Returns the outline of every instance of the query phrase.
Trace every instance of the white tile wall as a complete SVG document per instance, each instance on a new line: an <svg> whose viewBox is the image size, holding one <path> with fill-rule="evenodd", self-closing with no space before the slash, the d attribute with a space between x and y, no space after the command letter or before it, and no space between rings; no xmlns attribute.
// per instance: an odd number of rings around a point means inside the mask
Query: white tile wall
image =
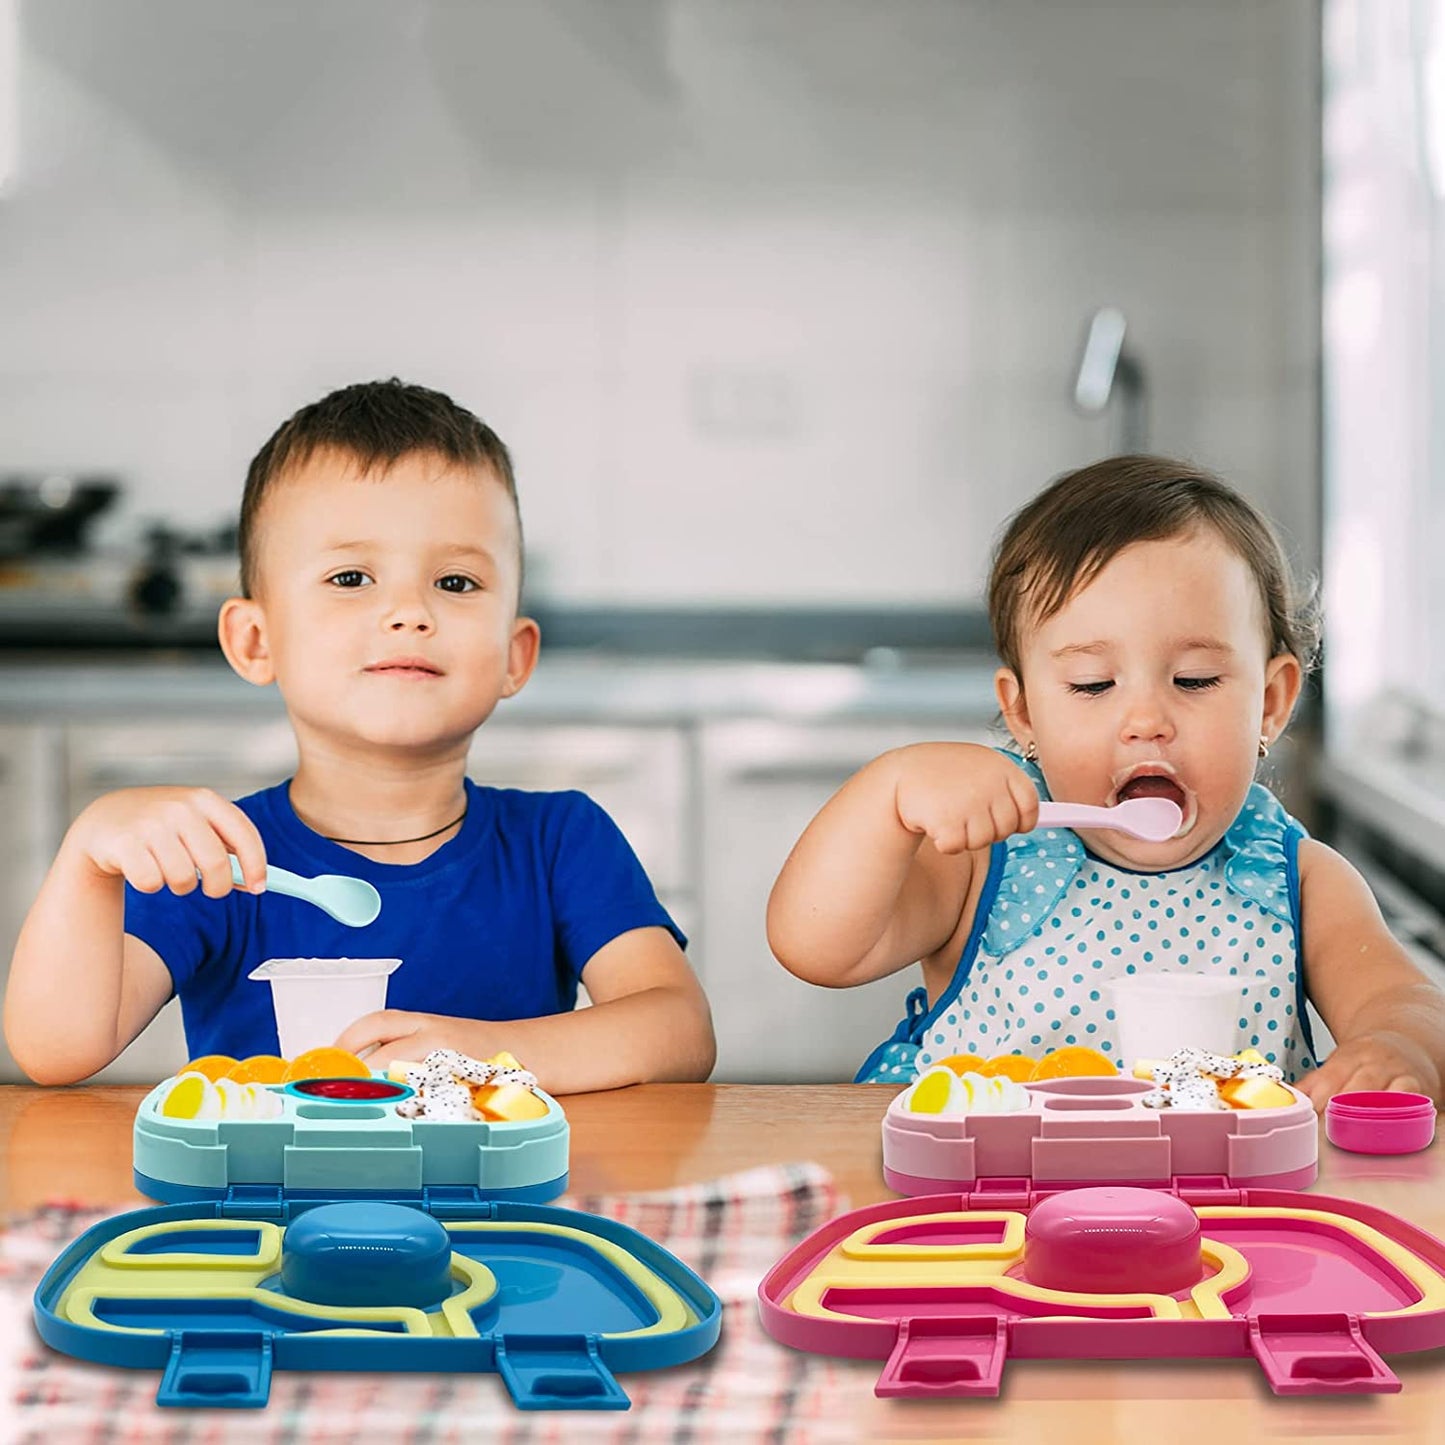
<svg viewBox="0 0 1445 1445"><path fill-rule="evenodd" d="M234 510L246 460L281 417L334 384L393 372L447 389L492 422L515 449L536 572L553 594L580 601L953 601L977 590L996 525L1047 478L1106 449L1108 424L1070 411L1071 372L1089 309L1118 303L1152 382L1152 444L1220 467L1273 509L1308 559L1315 549L1315 4L1304 0L609 0L605 25L590 2L236 5L230 0L28 0L21 10L20 179L0 205L0 397L5 467L113 466L130 480L134 501L111 532L158 512L209 525Z"/></svg>

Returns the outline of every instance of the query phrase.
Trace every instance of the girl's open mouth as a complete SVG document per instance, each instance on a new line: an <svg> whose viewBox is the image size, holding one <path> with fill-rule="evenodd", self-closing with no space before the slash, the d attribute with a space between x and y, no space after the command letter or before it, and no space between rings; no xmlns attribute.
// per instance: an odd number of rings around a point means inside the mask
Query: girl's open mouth
<svg viewBox="0 0 1445 1445"><path fill-rule="evenodd" d="M1162 798L1174 803L1180 808L1182 816L1180 828L1174 836L1181 837L1191 829L1197 817L1197 807L1192 794L1167 769L1167 765L1143 764L1139 769L1116 784L1111 802L1118 803L1135 798Z"/></svg>
<svg viewBox="0 0 1445 1445"><path fill-rule="evenodd" d="M1187 794L1181 785L1172 778L1157 774L1140 774L1128 780L1117 791L1117 801L1122 802L1132 798L1149 797L1163 798L1175 803L1184 812L1187 805Z"/></svg>

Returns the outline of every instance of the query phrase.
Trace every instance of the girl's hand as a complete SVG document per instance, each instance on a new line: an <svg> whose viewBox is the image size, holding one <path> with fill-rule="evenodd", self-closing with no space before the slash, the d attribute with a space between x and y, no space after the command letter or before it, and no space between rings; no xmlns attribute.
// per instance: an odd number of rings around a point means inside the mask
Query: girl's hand
<svg viewBox="0 0 1445 1445"><path fill-rule="evenodd" d="M336 1040L335 1046L362 1057L374 1068L389 1066L394 1059L420 1063L432 1050L450 1048L479 1059L489 1058L506 1047L502 1035L507 1025L426 1013L386 1009L365 1015L351 1023Z"/></svg>
<svg viewBox="0 0 1445 1445"><path fill-rule="evenodd" d="M1427 1095L1440 1104L1442 1092L1440 1074L1425 1050L1413 1041L1399 1034L1381 1031L1361 1035L1340 1045L1319 1068L1302 1077L1296 1085L1313 1103L1317 1112L1323 1112L1331 1096L1343 1092L1378 1090L1413 1092Z"/></svg>
<svg viewBox="0 0 1445 1445"><path fill-rule="evenodd" d="M961 743L929 743L901 749L894 801L898 818L906 829L926 836L941 855L982 850L1014 834L1031 830L1037 824L1039 798L1034 784L1019 766L987 747Z"/></svg>
<svg viewBox="0 0 1445 1445"><path fill-rule="evenodd" d="M176 894L189 894L199 885L206 895L217 899L230 893L234 886L228 854L235 854L241 864L248 892L262 892L265 885L266 856L263 841L254 824L241 809L209 789L193 787L151 787L120 790L106 795L87 806L72 826L64 846L78 851L99 874L123 878L140 892L155 893L166 887Z"/></svg>

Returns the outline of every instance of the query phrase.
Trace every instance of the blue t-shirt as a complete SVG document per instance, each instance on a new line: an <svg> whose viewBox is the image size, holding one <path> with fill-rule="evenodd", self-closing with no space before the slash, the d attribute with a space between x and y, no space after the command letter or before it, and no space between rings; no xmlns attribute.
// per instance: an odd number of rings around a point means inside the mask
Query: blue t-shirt
<svg viewBox="0 0 1445 1445"><path fill-rule="evenodd" d="M684 946L686 941L659 902L643 868L614 821L581 792L532 792L484 787L466 780L467 813L457 835L420 863L400 865L377 862L325 839L301 823L289 801L289 781L237 801L262 834L268 862L306 876L335 872L365 879L378 889L383 904L377 921L359 930L345 926L309 903L280 894L234 891L223 898L125 890L125 931L152 947L167 966L179 995L190 1056L218 1053L239 1057L279 1051L269 984L246 976L270 957L398 957L404 962L388 979L387 1008L500 1021L557 1014L574 1008L580 972L596 952L620 934L642 927L663 926Z"/></svg>

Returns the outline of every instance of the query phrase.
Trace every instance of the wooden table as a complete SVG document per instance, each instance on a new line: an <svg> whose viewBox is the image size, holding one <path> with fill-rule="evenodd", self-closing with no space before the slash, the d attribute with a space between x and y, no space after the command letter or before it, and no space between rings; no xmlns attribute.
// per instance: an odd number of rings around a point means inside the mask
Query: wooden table
<svg viewBox="0 0 1445 1445"><path fill-rule="evenodd" d="M1011 1361L998 1401L878 1401L871 1390L881 1363L859 1362L843 1370L832 1439L1041 1441L1072 1445L1119 1442L1226 1445L1244 1440L1394 1439L1445 1445L1445 1352L1392 1359L1405 1390L1394 1397L1275 1398L1252 1360L1181 1362ZM759 1165L812 1159L830 1170L852 1207L894 1197L881 1182L879 1122L894 1089L883 1086L807 1086L655 1085L566 1099L572 1130L571 1185L581 1193L651 1190L700 1181ZM0 1204L10 1213L56 1198L129 1207L144 1203L131 1184L131 1129L142 1087L84 1087L53 1090L0 1085ZM1371 1158L1338 1152L1321 1138L1321 1176L1313 1191L1374 1203L1445 1237L1444 1143L1402 1158Z"/></svg>

